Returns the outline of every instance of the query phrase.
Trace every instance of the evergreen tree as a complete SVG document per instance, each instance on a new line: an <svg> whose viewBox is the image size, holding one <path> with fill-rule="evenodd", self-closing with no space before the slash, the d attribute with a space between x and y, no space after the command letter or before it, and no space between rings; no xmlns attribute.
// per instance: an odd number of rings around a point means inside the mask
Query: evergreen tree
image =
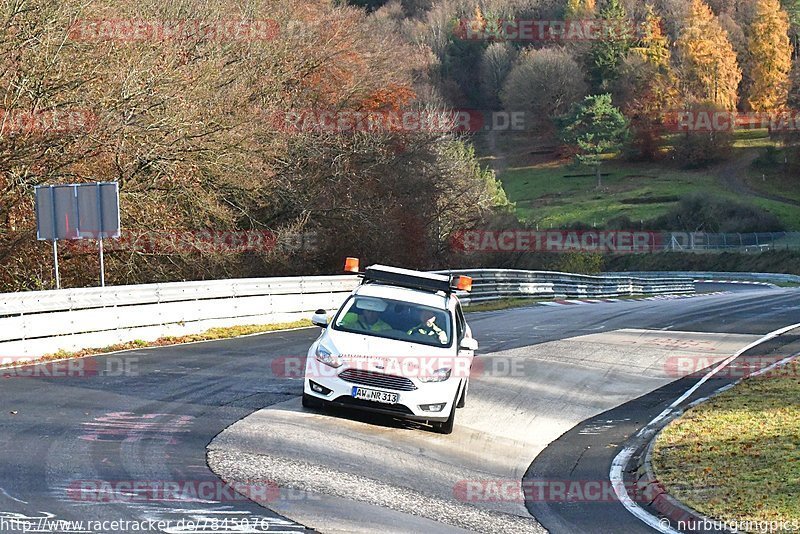
<svg viewBox="0 0 800 534"><path fill-rule="evenodd" d="M612 105L611 94L589 95L580 103L573 105L572 109L561 121L561 136L563 141L577 149L576 158L578 162L595 168L598 188L602 186L600 168L603 156L613 154L621 148L627 136L628 130L628 123L620 110Z"/></svg>
<svg viewBox="0 0 800 534"><path fill-rule="evenodd" d="M593 88L603 90L607 89L612 82L618 78L620 65L632 45L632 24L619 0L607 0L599 13L599 22L601 29L601 38L593 41L589 54L589 69L590 77Z"/></svg>
<svg viewBox="0 0 800 534"><path fill-rule="evenodd" d="M674 108L677 93L674 73L671 66L671 53L669 40L663 33L662 20L654 11L652 6L648 5L644 22L641 27L641 37L626 58L621 67L621 77L615 85L614 98L631 124L631 155L645 160L656 160L659 156L663 129L662 124L665 112Z"/></svg>
<svg viewBox="0 0 800 534"><path fill-rule="evenodd" d="M735 110L738 99L738 86L742 78L742 72L738 64L735 52L725 31L706 3L701 0L691 0L683 30L676 41L676 45L681 67L681 80L684 96L695 101L704 100L711 101L726 110Z"/></svg>
<svg viewBox="0 0 800 534"><path fill-rule="evenodd" d="M787 14L782 10L778 0L758 0L756 6L756 16L747 33L749 58L749 71L752 82L747 100L753 111L771 111L785 106L788 94L789 74L792 66L791 57L791 47L788 35L789 21Z"/></svg>
<svg viewBox="0 0 800 534"><path fill-rule="evenodd" d="M668 39L663 32L663 21L655 12L651 4L646 5L646 13L644 22L641 28L642 32L642 36L638 43L631 49L649 63L669 70L671 55Z"/></svg>

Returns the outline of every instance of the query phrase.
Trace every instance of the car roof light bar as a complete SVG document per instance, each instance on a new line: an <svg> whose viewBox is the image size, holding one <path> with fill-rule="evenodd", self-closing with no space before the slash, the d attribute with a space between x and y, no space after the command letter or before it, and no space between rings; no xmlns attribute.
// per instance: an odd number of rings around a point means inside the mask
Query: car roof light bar
<svg viewBox="0 0 800 534"><path fill-rule="evenodd" d="M472 278L464 275L437 274L376 264L366 268L364 272L359 272L359 258L347 257L345 264L345 272L354 273L363 279L361 283L380 283L388 285L433 292L443 292L448 295L457 290L470 291L472 287Z"/></svg>
<svg viewBox="0 0 800 534"><path fill-rule="evenodd" d="M454 289L451 284L451 277L446 275L431 274L417 271L380 265L374 265L366 268L363 283L375 282L390 285L434 292L442 291L446 293L451 293Z"/></svg>

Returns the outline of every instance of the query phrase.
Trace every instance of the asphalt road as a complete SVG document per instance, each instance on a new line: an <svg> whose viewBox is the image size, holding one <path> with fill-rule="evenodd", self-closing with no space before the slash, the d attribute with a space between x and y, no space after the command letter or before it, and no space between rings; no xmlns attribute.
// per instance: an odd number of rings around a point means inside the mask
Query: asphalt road
<svg viewBox="0 0 800 534"><path fill-rule="evenodd" d="M0 531L48 531L45 519L78 521L171 520L170 527L150 530L169 532L203 532L199 524L187 525L186 520L226 526L230 532L297 531L303 528L260 506L227 491L206 465L206 447L223 429L257 410L294 400L301 392L301 379L274 374L276 359L303 355L318 331L306 329L222 341L133 351L83 360L82 368L64 373L53 363L10 372L0 382L2 429L0 436ZM546 355L527 349L550 342L565 343L576 351L575 369L584 366L592 376L608 376L606 392L623 373L615 362L616 373L607 373L580 353L581 342L566 339L590 335L589 346L598 340L590 336L626 329L741 334L742 340L800 320L800 292L792 289L757 289L693 298L527 307L468 316L484 355L521 351L534 362L547 361ZM329 516L369 514L373 508L349 499L311 500L315 493L274 487L271 480L262 480L245 493L290 516L301 516L306 506L328 507ZM436 434L384 426L354 417L345 424L376 426L378 433L404 432L424 444ZM386 515L415 531L431 525L428 518L387 510ZM56 532L135 532L139 528L90 528L86 525L61 526ZM545 387L559 376L528 376L530 387ZM504 509L475 506L481 510L508 515L524 514L520 507ZM720 348L734 344L730 338L713 338ZM602 394L587 409L603 409ZM624 403L625 391L615 391L614 402ZM475 402L458 415L469 423L468 414ZM669 377L651 379L650 390ZM538 522L526 518L531 529L538 530ZM478 424L486 416L472 412ZM464 428L457 419L456 438ZM511 462L516 473L522 459ZM415 488L426 495L429 487ZM326 414L299 414L329 418ZM590 508L577 513L594 514ZM535 446L547 446L540 439ZM515 455L522 449L515 443Z"/></svg>
<svg viewBox="0 0 800 534"><path fill-rule="evenodd" d="M667 407L696 384L700 376L706 373L706 369L674 381L654 391L582 421L539 453L522 480L535 489L537 481L559 480L572 481L590 481L607 478L613 461L620 451L641 428L661 414ZM574 499L542 499L533 490L526 501L527 509L551 532L609 532L646 533L654 531L627 511L612 494L612 499L581 499L581 495L574 495ZM800 352L800 335L795 331L762 343L743 353L721 372L707 381L679 405L682 409L732 383L747 374ZM643 473L636 470L637 464L633 461L622 478L628 494L637 505L654 516L662 519L664 525L689 533L720 533L719 527L709 524L691 528L678 522L685 519L679 515L653 504L660 491L636 485ZM728 437L721 434L718 439L724 442Z"/></svg>

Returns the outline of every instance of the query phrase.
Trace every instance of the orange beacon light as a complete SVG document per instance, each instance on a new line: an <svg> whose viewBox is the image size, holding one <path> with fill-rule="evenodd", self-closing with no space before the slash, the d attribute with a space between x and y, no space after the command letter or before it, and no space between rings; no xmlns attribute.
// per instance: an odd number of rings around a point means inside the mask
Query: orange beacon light
<svg viewBox="0 0 800 534"><path fill-rule="evenodd" d="M347 257L346 260L344 270L345 272L354 273L359 273L359 259L352 257Z"/></svg>
<svg viewBox="0 0 800 534"><path fill-rule="evenodd" d="M460 275L457 282L456 289L465 291L469 292L472 288L472 284L473 280L470 276Z"/></svg>

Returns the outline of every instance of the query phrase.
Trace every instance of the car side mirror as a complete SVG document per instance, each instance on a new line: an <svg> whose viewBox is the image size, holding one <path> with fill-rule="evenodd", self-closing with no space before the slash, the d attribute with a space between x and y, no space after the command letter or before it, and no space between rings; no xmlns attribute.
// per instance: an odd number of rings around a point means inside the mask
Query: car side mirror
<svg viewBox="0 0 800 534"><path fill-rule="evenodd" d="M328 316L326 310L322 309L317 309L311 318L312 324L319 327L324 328L328 327Z"/></svg>
<svg viewBox="0 0 800 534"><path fill-rule="evenodd" d="M464 337L461 341L459 345L459 350L465 350L474 351L478 349L478 342L474 338L468 337Z"/></svg>

